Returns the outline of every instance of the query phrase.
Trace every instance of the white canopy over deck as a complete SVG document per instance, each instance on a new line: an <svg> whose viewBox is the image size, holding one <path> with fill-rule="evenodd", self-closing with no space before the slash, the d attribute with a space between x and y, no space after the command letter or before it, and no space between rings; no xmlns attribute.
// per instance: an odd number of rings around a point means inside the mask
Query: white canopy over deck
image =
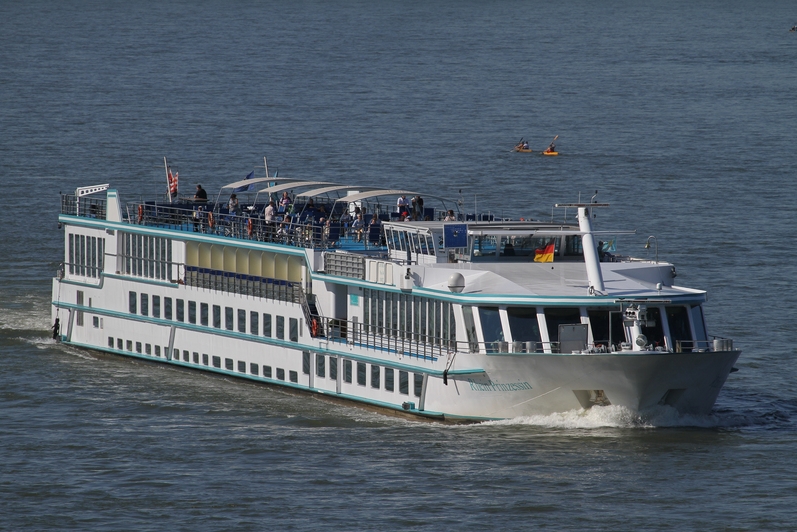
<svg viewBox="0 0 797 532"><path fill-rule="evenodd" d="M258 193L271 193L280 192L294 188L311 186L320 185L334 185L334 183L321 181L294 181L286 183L278 184L274 186L265 188L259 190Z"/></svg>
<svg viewBox="0 0 797 532"><path fill-rule="evenodd" d="M272 182L277 183L289 181L297 181L296 179L288 178L266 177L260 178L246 179L238 181L225 185L221 187L222 190L229 189L233 189L249 185L266 182Z"/></svg>

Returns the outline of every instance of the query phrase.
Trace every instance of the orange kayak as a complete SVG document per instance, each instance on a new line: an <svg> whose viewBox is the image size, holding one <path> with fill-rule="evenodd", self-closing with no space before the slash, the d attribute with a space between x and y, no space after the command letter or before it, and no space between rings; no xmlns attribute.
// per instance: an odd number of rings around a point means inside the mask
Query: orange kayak
<svg viewBox="0 0 797 532"><path fill-rule="evenodd" d="M551 156L555 156L559 155L559 153L555 151L543 151L542 154L544 155Z"/></svg>
<svg viewBox="0 0 797 532"><path fill-rule="evenodd" d="M531 149L517 148L517 147L513 149L515 152L530 153L534 150Z"/></svg>

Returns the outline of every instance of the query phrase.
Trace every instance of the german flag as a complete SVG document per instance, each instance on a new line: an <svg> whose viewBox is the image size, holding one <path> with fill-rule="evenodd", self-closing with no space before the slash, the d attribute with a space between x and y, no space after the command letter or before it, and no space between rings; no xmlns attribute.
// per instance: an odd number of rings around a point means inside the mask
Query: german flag
<svg viewBox="0 0 797 532"><path fill-rule="evenodd" d="M543 263L548 262L553 262L554 253L555 247L555 240L552 239L545 247L536 249L535 251L534 262L539 262Z"/></svg>

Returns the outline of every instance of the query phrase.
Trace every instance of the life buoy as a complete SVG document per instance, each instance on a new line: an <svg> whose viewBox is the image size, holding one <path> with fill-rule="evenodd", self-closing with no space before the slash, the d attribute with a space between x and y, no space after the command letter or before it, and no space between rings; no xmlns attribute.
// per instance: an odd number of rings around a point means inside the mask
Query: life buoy
<svg viewBox="0 0 797 532"><path fill-rule="evenodd" d="M208 212L208 224L211 229L215 227L214 217L212 212Z"/></svg>
<svg viewBox="0 0 797 532"><path fill-rule="evenodd" d="M317 318L312 318L311 323L311 336L313 337L317 337L318 335L318 327L319 327Z"/></svg>
<svg viewBox="0 0 797 532"><path fill-rule="evenodd" d="M251 238L253 231L253 224L252 219L248 219L247 222L247 233Z"/></svg>
<svg viewBox="0 0 797 532"><path fill-rule="evenodd" d="M138 222L139 224L142 222L143 218L143 214L144 210L143 209L143 205L139 204L141 205L138 205Z"/></svg>

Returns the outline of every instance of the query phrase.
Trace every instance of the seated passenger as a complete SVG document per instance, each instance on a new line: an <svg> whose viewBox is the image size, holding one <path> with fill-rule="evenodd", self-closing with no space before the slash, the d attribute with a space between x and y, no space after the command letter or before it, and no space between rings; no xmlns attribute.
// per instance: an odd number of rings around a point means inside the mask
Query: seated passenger
<svg viewBox="0 0 797 532"><path fill-rule="evenodd" d="M356 236L356 241L359 242L362 240L363 230L364 232L364 226L363 215L359 214L357 218L354 221L352 225L352 229Z"/></svg>

